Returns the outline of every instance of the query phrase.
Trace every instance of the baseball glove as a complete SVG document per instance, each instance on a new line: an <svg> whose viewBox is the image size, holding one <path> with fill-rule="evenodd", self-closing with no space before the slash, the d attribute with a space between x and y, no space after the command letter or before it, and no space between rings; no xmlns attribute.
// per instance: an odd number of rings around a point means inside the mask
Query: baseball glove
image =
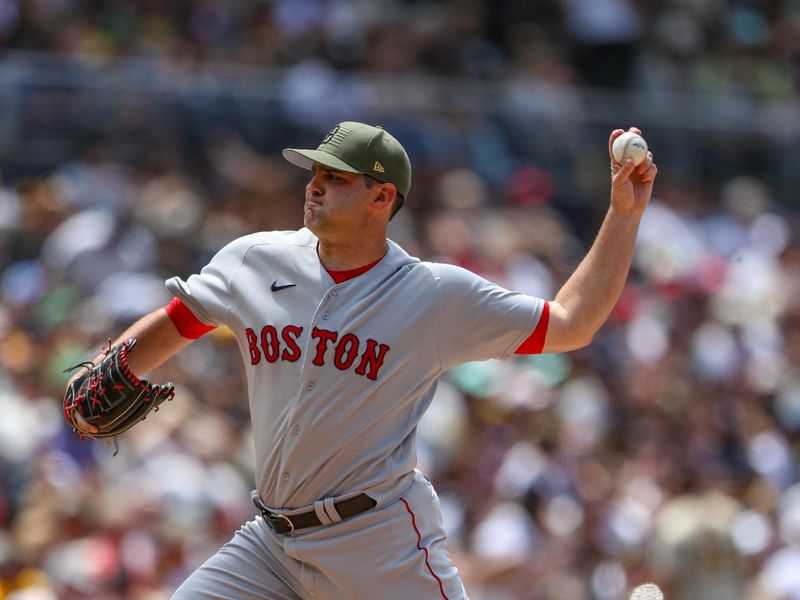
<svg viewBox="0 0 800 600"><path fill-rule="evenodd" d="M161 403L174 397L174 385L168 382L164 385L155 385L136 376L128 366L127 355L137 345L134 337L116 346L103 350L104 357L97 366L90 362L81 363L64 371L70 372L78 368L84 368L85 372L70 383L64 396L64 415L66 420L79 435L99 439L114 437L126 431L145 418L151 411L156 410ZM76 411L88 423L99 429L91 433L79 430L75 418Z"/></svg>

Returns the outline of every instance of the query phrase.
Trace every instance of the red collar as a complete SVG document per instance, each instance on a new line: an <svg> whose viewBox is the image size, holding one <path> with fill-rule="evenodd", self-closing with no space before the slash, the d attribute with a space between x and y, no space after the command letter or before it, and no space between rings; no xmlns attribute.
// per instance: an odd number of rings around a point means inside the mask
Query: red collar
<svg viewBox="0 0 800 600"><path fill-rule="evenodd" d="M337 271L326 269L326 270L332 278L337 284L356 277L368 271L384 258L382 257L377 260L369 264L354 269Z"/></svg>

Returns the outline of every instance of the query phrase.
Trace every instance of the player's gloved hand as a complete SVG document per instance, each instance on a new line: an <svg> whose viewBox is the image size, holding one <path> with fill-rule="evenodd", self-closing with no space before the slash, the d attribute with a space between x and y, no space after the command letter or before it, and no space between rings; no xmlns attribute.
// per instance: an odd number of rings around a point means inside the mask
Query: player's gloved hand
<svg viewBox="0 0 800 600"><path fill-rule="evenodd" d="M105 356L98 365L82 363L67 370L84 369L69 380L63 403L65 420L81 435L97 439L113 437L129 429L142 420L153 410L157 410L161 403L174 397L174 384L155 385L136 376L128 366L127 355L135 346L136 340L132 338L103 352Z"/></svg>

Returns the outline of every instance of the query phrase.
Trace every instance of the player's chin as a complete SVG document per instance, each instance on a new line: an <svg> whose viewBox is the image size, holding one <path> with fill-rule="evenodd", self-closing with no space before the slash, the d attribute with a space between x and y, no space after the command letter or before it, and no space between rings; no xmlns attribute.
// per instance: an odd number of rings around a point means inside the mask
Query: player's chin
<svg viewBox="0 0 800 600"><path fill-rule="evenodd" d="M303 217L304 226L309 229L313 232L320 230L324 228L324 219L312 209L306 209L304 212L304 219Z"/></svg>

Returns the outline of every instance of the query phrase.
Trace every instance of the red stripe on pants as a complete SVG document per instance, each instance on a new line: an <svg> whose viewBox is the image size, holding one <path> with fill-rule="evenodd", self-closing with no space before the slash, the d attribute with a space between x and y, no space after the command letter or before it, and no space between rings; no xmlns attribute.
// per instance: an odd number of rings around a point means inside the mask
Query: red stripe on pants
<svg viewBox="0 0 800 600"><path fill-rule="evenodd" d="M449 600L445 592L443 584L440 578L434 572L430 563L428 549L421 545L422 540L421 535L417 527L415 516L408 503L402 496L400 499L404 504L408 512L411 517L412 525L417 535L417 549L424 552L426 565L428 570L438 583L441 595L444 600Z"/></svg>

